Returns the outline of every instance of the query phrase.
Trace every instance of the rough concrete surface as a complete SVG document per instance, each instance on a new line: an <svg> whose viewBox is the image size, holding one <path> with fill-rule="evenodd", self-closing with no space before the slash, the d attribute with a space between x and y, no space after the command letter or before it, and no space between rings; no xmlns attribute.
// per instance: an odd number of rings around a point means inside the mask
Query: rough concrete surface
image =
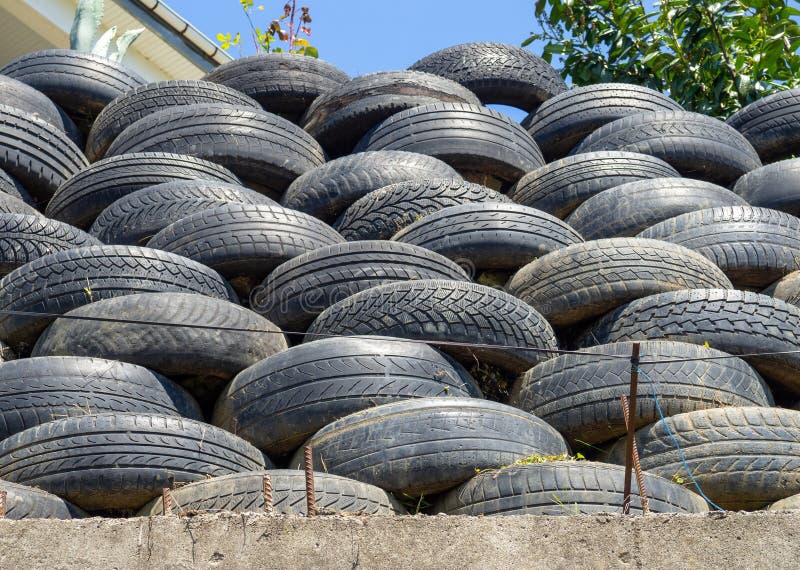
<svg viewBox="0 0 800 570"><path fill-rule="evenodd" d="M800 511L772 513L736 513L689 515L543 517L525 516L503 517L318 517L218 514L181 518L176 516L123 519L90 519L71 521L0 521L0 567L16 569L135 569L146 568L195 569L331 568L336 569L377 568L434 568L438 570L474 568L692 568L770 568L800 568Z"/></svg>

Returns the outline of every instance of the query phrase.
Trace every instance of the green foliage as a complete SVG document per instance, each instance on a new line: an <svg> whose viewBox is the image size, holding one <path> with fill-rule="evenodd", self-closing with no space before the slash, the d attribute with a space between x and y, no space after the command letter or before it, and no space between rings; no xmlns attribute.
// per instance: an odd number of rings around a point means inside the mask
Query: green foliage
<svg viewBox="0 0 800 570"><path fill-rule="evenodd" d="M256 53L280 53L285 52L318 58L318 49L310 45L307 39L299 36L302 34L307 37L311 37L311 29L309 25L312 21L309 8L304 6L297 10L296 0L292 0L284 5L282 15L271 21L268 27L264 30L256 26L253 15L253 10L264 11L264 6L260 5L256 8L253 0L238 0L247 17ZM216 37L222 48L226 50L234 46L238 46L241 54L241 33L237 32L234 36L230 33L218 33ZM281 28L284 20L288 20L288 29Z"/></svg>
<svg viewBox="0 0 800 570"><path fill-rule="evenodd" d="M586 85L599 82L624 82L640 84L669 94L688 110L724 118L743 106L769 93L800 86L800 37L799 10L783 0L734 0L715 2L708 0L663 0L653 3L640 0L535 0L535 14L541 31L527 39L523 46L540 39L545 42L543 57L550 62L555 55L563 66L562 76L571 78L575 85Z"/></svg>
<svg viewBox="0 0 800 570"><path fill-rule="evenodd" d="M502 471L509 468L526 465L546 463L560 461L572 462L577 461L586 461L585 455L578 453L572 456L565 452L563 454L555 455L548 455L534 454L517 460L509 465L504 465L496 469L475 469L476 474L491 472L494 473L494 478Z"/></svg>
<svg viewBox="0 0 800 570"><path fill-rule="evenodd" d="M79 0L70 34L70 49L106 57L116 62L120 62L130 46L143 32L144 28L127 31L116 41L116 52L110 53L110 47L116 33L116 26L107 31L95 42L94 40L101 23L104 10L104 0Z"/></svg>

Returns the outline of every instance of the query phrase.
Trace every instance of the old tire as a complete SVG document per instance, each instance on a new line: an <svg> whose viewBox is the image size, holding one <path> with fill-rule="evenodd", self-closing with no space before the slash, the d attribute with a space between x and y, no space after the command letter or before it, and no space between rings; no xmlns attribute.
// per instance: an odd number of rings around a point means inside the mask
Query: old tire
<svg viewBox="0 0 800 570"><path fill-rule="evenodd" d="M800 270L791 273L785 276L765 289L762 293L787 302L796 306L800 306Z"/></svg>
<svg viewBox="0 0 800 570"><path fill-rule="evenodd" d="M727 119L726 123L741 133L755 148L764 164L772 163L780 160L787 159L800 154L800 137L794 127L800 118L800 89L795 88L770 94L744 107Z"/></svg>
<svg viewBox="0 0 800 570"><path fill-rule="evenodd" d="M0 484L0 490L6 491L6 509L5 518L9 520L47 519L63 520L80 519L88 515L82 510L57 496L37 488L18 484L3 480Z"/></svg>
<svg viewBox="0 0 800 570"><path fill-rule="evenodd" d="M12 195L5 193L0 193L0 213L17 214L37 216L43 216L40 212L27 204L20 199Z"/></svg>
<svg viewBox="0 0 800 570"><path fill-rule="evenodd" d="M800 216L800 159L788 159L758 168L744 175L737 182L732 190L753 206L768 208L785 212L795 216Z"/></svg>
<svg viewBox="0 0 800 570"><path fill-rule="evenodd" d="M800 509L800 493L777 501L771 504L767 509L769 511L777 511L796 510Z"/></svg>
<svg viewBox="0 0 800 570"><path fill-rule="evenodd" d="M0 74L0 100L4 104L18 108L26 112L30 116L47 122L63 131L77 146L81 149L81 136L74 137L69 124L65 124L65 119L57 106L46 96L36 89L16 79Z"/></svg>
<svg viewBox="0 0 800 570"><path fill-rule="evenodd" d="M261 361L238 374L221 395L214 412L213 424L236 433L272 457L283 456L292 453L319 430L349 414L379 405L405 399L433 397L480 397L481 393L474 381L461 366L451 362L443 355L425 344L385 338L329 338L300 345Z"/></svg>

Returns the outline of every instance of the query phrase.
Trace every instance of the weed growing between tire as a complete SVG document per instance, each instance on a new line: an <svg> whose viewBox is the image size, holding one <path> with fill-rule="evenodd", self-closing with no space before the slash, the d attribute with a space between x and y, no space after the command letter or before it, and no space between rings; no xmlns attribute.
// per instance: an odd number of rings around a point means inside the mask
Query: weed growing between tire
<svg viewBox="0 0 800 570"><path fill-rule="evenodd" d="M496 367L486 364L478 363L469 370L470 375L474 378L484 395L486 399L502 403L507 402L510 396L511 390L515 380L515 377L502 371Z"/></svg>

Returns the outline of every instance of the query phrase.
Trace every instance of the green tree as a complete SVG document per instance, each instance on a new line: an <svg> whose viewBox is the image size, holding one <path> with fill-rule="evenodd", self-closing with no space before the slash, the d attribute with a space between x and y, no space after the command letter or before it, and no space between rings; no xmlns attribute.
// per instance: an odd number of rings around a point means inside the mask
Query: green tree
<svg viewBox="0 0 800 570"><path fill-rule="evenodd" d="M641 0L535 0L535 14L540 30L525 41L523 45L539 40L545 41L544 58L551 62L555 54L563 67L562 75L578 86L601 82L624 82L640 84L669 94L687 109L724 118L743 106L769 93L800 86L800 32L798 3L781 0L735 0L716 2L705 0L664 0L654 3Z"/></svg>
<svg viewBox="0 0 800 570"><path fill-rule="evenodd" d="M255 4L253 0L238 0L247 18L251 35L256 53L280 53L285 51L289 53L318 57L318 50L310 44L306 38L311 36L311 24L310 8L303 6L298 9L296 0L292 0L286 3L283 8L283 14L269 23L263 30L256 25L254 13ZM241 33L218 33L216 37L222 48L226 50L233 46L238 46L241 53ZM288 21L288 30L282 27L282 21ZM257 10L264 11L264 5L258 5Z"/></svg>

